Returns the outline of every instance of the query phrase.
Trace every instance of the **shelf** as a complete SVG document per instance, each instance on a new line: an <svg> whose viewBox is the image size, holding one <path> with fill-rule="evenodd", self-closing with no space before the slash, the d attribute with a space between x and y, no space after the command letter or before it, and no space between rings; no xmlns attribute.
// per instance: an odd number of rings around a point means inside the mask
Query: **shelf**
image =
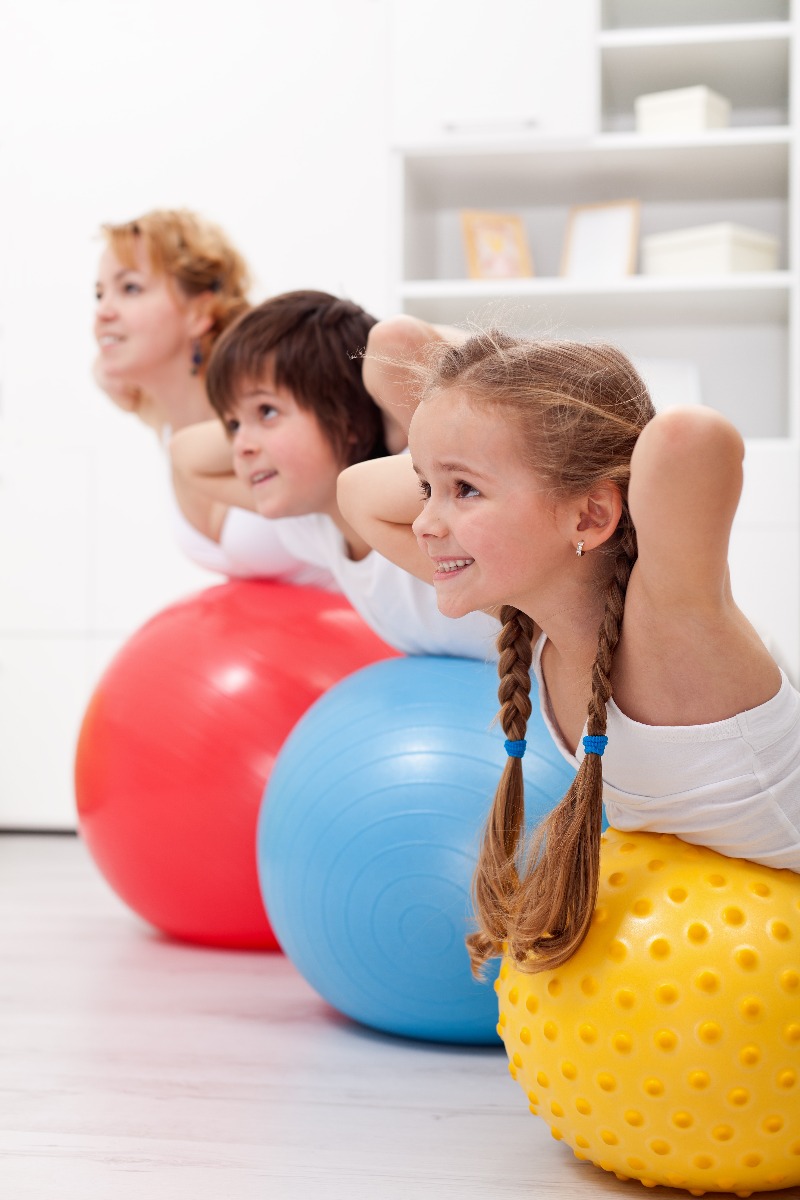
<svg viewBox="0 0 800 1200"><path fill-rule="evenodd" d="M432 322L458 322L473 318L484 324L486 319L528 325L535 305L535 324L587 327L675 325L777 325L787 322L791 276L787 271L699 277L659 277L637 276L612 284L577 284L567 279L545 278L483 281L465 280L407 280L400 287L400 299L403 309Z"/></svg>
<svg viewBox="0 0 800 1200"><path fill-rule="evenodd" d="M729 0L602 0L602 24L605 29L678 25L682 26L714 24L753 23L788 20L791 0Z"/></svg>
<svg viewBox="0 0 800 1200"><path fill-rule="evenodd" d="M603 108L607 121L610 114L633 114L634 101L638 95L703 84L731 100L734 109L733 120L737 122L737 113L767 113L786 121L788 108L791 26L785 22L606 31L599 35L602 66Z"/></svg>
<svg viewBox="0 0 800 1200"><path fill-rule="evenodd" d="M791 25L785 21L765 22L748 22L679 26L641 27L600 31L597 42L603 51L615 48L649 48L698 47L712 45L716 51L720 46L758 42L787 44L791 33Z"/></svg>
<svg viewBox="0 0 800 1200"><path fill-rule="evenodd" d="M402 155L407 186L413 189L415 206L425 208L511 208L536 204L567 204L637 196L640 200L729 199L761 199L785 196L788 187L791 132L787 127L718 129L688 137L654 137L628 133L608 133L580 143L545 144L531 141L459 147L441 144L407 148Z"/></svg>

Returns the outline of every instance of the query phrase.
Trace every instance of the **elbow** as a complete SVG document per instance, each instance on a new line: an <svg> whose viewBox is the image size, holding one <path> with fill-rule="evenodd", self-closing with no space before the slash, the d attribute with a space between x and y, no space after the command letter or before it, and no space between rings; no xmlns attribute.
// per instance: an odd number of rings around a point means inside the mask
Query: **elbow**
<svg viewBox="0 0 800 1200"><path fill-rule="evenodd" d="M377 322L369 331L362 369L364 386L371 395L379 399L386 385L388 376L419 358L421 352L431 339L430 327L416 318L402 314Z"/></svg>
<svg viewBox="0 0 800 1200"><path fill-rule="evenodd" d="M430 339L431 335L428 326L417 318L404 314L378 321L369 331L366 350L367 360L370 355L380 358L401 359L413 354Z"/></svg>
<svg viewBox="0 0 800 1200"><path fill-rule="evenodd" d="M672 462L687 462L693 459L724 464L732 470L740 469L744 456L744 440L734 425L720 413L706 406L699 405L670 408L661 413L646 426L639 438L635 454L655 453Z"/></svg>

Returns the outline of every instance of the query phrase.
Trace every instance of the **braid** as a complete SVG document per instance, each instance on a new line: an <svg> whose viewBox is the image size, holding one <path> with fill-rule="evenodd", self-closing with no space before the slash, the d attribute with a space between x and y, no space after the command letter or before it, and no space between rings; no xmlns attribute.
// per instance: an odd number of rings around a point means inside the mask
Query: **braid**
<svg viewBox="0 0 800 1200"><path fill-rule="evenodd" d="M637 553L636 536L626 510L621 521L621 536L617 542L613 573L607 587L605 609L598 633L598 650L592 670L592 693L588 709L588 724L587 731L590 735L605 734L607 718L606 707L612 693L610 679L611 663L620 637L627 585Z"/></svg>
<svg viewBox="0 0 800 1200"><path fill-rule="evenodd" d="M595 906L599 877L600 837L602 822L602 766L599 754L587 753L567 794L538 829L532 841L522 879L516 895L508 931L509 949L522 968L534 972L553 968L570 959L587 934ZM598 649L592 669L592 693L588 708L588 734L605 734L607 723L607 703L611 695L610 673L612 660L620 637L627 585L637 553L635 532L626 511L622 521L622 533L617 542L613 573L607 585L605 610L598 634Z"/></svg>
<svg viewBox="0 0 800 1200"><path fill-rule="evenodd" d="M510 906L519 887L519 879L515 863L520 836L524 821L524 788L521 759L508 757L486 827L473 883L473 896L479 930L466 938L473 970L477 976L485 960L500 953L508 927ZM500 720L507 738L514 740L524 739L531 711L530 690L530 672L534 624L530 617L512 606L502 606L500 613L502 628L497 642L500 655L498 665L499 683Z"/></svg>
<svg viewBox="0 0 800 1200"><path fill-rule="evenodd" d="M532 640L534 624L528 615L508 604L499 610L502 627L496 643L499 651L498 672L500 679L497 695L501 705L499 717L506 736L511 739L523 739L532 708L530 697L530 669L532 661Z"/></svg>

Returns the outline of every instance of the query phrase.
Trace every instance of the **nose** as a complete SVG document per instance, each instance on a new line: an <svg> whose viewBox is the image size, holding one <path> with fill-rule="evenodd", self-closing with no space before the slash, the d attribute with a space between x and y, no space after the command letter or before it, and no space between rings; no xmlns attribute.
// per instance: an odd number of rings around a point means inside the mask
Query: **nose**
<svg viewBox="0 0 800 1200"><path fill-rule="evenodd" d="M443 522L437 512L436 507L432 499L428 499L422 510L412 524L412 530L415 536L419 540L430 537L441 537L445 531Z"/></svg>
<svg viewBox="0 0 800 1200"><path fill-rule="evenodd" d="M240 423L231 440L233 454L235 458L244 458L252 455L256 449L250 436L246 425Z"/></svg>
<svg viewBox="0 0 800 1200"><path fill-rule="evenodd" d="M105 290L102 295L97 297L96 304L95 314L98 321L113 319L116 315L116 307L112 296L110 290Z"/></svg>

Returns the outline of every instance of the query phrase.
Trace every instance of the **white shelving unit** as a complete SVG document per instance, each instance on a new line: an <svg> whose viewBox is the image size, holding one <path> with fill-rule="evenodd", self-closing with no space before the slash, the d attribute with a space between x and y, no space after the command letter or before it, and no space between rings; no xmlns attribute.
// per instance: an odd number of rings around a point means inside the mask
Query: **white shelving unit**
<svg viewBox="0 0 800 1200"><path fill-rule="evenodd" d="M398 238L394 262L394 307L434 322L508 325L547 336L613 340L639 362L672 359L695 365L703 401L727 414L748 438L746 487L731 551L736 594L793 678L800 679L800 379L798 375L800 280L798 273L798 134L796 37L789 0L593 0L589 15L592 61L581 60L563 71L571 89L585 88L591 94L571 101L573 110L593 114L588 128L527 130L510 120L503 135L451 136L447 123L427 114L431 137L397 140L394 156ZM776 271L688 277L630 276L606 285L573 281L559 275L570 207L630 198L640 200L640 236L725 221L761 230L779 239L779 262ZM510 212L522 216L535 265L533 279L469 280L459 221L463 208ZM730 127L686 136L643 136L634 131L634 101L637 95L702 84L727 97L732 106ZM576 18L575 0L565 0L562 16ZM548 39L548 22L542 17L538 44ZM394 92L402 94L404 81L398 74Z"/></svg>

